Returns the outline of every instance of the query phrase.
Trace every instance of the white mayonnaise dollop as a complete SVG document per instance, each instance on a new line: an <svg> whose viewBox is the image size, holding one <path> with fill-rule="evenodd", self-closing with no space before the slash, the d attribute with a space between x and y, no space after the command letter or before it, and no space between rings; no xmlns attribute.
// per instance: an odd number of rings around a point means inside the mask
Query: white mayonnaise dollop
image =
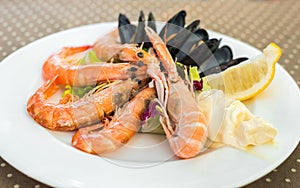
<svg viewBox="0 0 300 188"><path fill-rule="evenodd" d="M225 96L223 92L219 90L211 90L203 92L197 97L200 107L205 114L208 119L209 123L209 139L214 142L218 142L238 148L244 149L248 146L254 145L258 145L273 141L277 133L277 131L272 125L261 118L256 116L250 112L247 108L241 101L232 99L225 98Z"/></svg>

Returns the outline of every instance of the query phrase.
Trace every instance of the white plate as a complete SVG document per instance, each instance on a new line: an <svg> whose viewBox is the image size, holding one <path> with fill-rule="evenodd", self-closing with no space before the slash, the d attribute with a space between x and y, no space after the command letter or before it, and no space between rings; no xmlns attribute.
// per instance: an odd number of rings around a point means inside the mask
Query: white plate
<svg viewBox="0 0 300 188"><path fill-rule="evenodd" d="M273 144L256 147L246 152L228 147L219 148L189 160L169 160L161 163L162 158L170 152L167 145L164 150L154 150L146 155L139 153L130 153L122 150L116 155L112 155L107 158L102 158L84 153L73 148L70 144L69 136L64 133L50 132L37 124L26 114L26 104L28 97L42 84L41 69L43 63L49 55L64 46L73 46L93 43L100 34L110 30L117 23L105 23L80 27L61 32L38 40L20 49L1 62L0 71L1 90L0 95L0 151L3 158L20 171L33 178L49 185L57 187L98 187L103 186L118 187L122 186L141 187L197 187L201 186L208 187L238 187L249 183L263 176L281 164L292 152L299 142L299 130L300 102L299 89L294 81L282 67L278 65L274 81L263 93L247 104L251 111L272 123L278 130L278 135ZM235 57L242 56L250 57L260 53L257 49L227 36L212 32L211 35L223 39L223 44L227 44L233 48ZM136 135L131 143L136 146L142 148L146 144L153 144L160 141L162 137L151 135Z"/></svg>

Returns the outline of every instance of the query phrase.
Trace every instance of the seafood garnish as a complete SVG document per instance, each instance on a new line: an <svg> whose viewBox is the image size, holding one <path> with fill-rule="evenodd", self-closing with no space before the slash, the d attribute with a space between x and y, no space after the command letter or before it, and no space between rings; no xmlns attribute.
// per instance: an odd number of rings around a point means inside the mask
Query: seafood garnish
<svg viewBox="0 0 300 188"><path fill-rule="evenodd" d="M181 10L167 21L167 22L159 33L160 38L165 42L170 53L174 60L186 65L196 66L200 67L200 75L202 76L223 71L229 67L241 63L249 58L243 57L233 59L232 51L229 46L220 46L221 39L211 38L206 30L200 27L200 20L195 20L185 27L185 18L187 14L185 10ZM124 45L126 43L141 44L144 42L146 49L153 47L149 44L149 40L145 34L144 27L146 23L143 12L141 11L138 24L134 29L128 18L124 14L120 14L119 19L119 26L120 36L127 36L126 40L121 41ZM154 20L154 17L150 11L147 23L148 26L156 31L155 23L148 20ZM139 36L139 40L137 40L137 36Z"/></svg>

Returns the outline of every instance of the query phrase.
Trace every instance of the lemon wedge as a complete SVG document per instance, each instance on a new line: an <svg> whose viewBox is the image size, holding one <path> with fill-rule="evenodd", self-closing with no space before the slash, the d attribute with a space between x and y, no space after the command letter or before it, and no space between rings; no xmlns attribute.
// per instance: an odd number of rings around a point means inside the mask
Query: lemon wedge
<svg viewBox="0 0 300 188"><path fill-rule="evenodd" d="M226 96L227 97L240 100L244 100L249 99L257 95L263 91L272 81L274 77L275 73L275 66L281 55L282 51L280 47L274 43L271 43L264 49L262 54L241 63L237 65L230 67L222 72L206 76L207 81L212 89L216 89L223 90Z"/></svg>

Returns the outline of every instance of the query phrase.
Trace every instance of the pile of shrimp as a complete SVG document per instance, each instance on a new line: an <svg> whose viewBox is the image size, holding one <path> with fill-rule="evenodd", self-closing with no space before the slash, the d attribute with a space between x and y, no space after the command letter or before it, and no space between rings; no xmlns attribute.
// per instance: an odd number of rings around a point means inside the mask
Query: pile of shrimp
<svg viewBox="0 0 300 188"><path fill-rule="evenodd" d="M162 109L160 119L161 124L164 131L170 147L176 156L180 158L192 158L204 151L208 135L208 123L206 117L201 111L190 82L179 75L176 64L171 55L165 43L151 27L145 25L142 29L150 40L152 46L146 51L142 48L143 44L121 44L118 27L100 37L93 45L74 47L65 47L47 59L41 69L46 82L28 99L27 108L28 114L38 123L47 129L59 131L75 131L72 140L72 145L76 148L85 152L98 155L114 151L126 144L137 132L141 125L141 116L152 100L156 100ZM91 86L97 86L81 98L75 96L71 93L66 94L59 102L55 103L47 100L58 91L60 87L67 85L74 87ZM89 54L94 51L97 57L97 62L91 62Z"/></svg>

